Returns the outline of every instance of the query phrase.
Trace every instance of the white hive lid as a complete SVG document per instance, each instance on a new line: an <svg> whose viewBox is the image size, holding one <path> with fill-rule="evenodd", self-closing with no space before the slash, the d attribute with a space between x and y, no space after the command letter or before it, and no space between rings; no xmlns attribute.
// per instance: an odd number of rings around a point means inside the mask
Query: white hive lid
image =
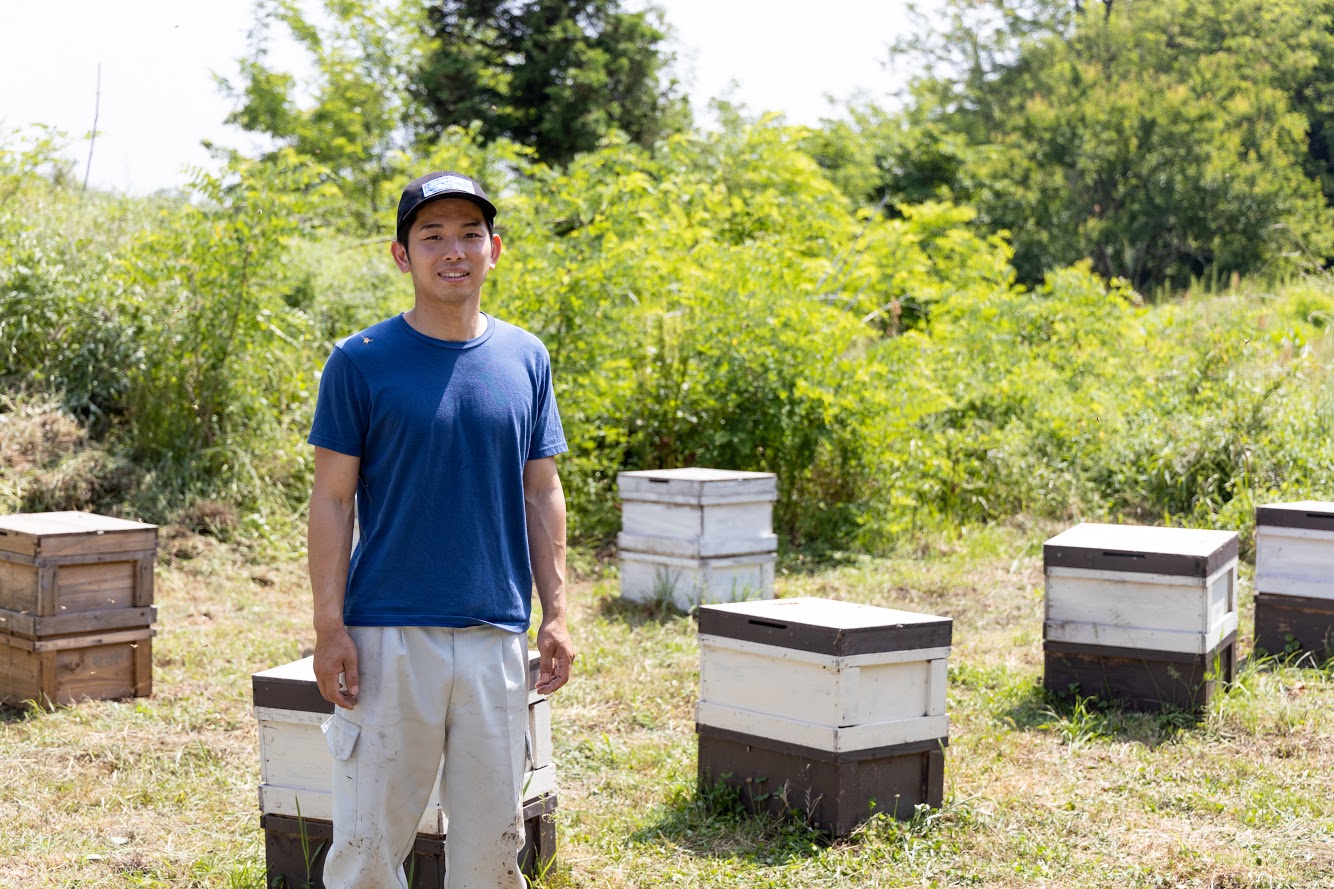
<svg viewBox="0 0 1334 889"><path fill-rule="evenodd" d="M697 467L660 470L626 471L618 474L618 485L621 498L628 500L644 500L668 503L709 505L725 503L775 501L777 494L777 477L774 473L725 470Z"/></svg>

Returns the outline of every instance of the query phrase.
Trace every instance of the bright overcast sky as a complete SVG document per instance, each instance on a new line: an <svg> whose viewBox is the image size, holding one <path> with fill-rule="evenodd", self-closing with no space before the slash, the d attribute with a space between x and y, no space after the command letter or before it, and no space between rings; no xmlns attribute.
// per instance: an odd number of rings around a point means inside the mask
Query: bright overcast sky
<svg viewBox="0 0 1334 889"><path fill-rule="evenodd" d="M185 184L187 166L209 166L202 139L244 149L255 147L252 139L222 123L230 108L215 83L214 75L233 76L251 23L252 0L56 0L0 0L0 140L12 143L11 132L37 123L53 126L78 139L93 128L94 109L98 108L98 134L91 157L91 186L138 194ZM889 42L906 28L905 0L837 0L821 6L795 0L657 0L674 31L679 75L699 116L710 98L724 96L754 111L781 111L793 122L813 124L836 113L825 97L844 100L858 93L885 103L899 78L884 67ZM88 161L88 141L72 143L67 150L81 179ZM626 8L639 8L639 2L627 0Z"/></svg>

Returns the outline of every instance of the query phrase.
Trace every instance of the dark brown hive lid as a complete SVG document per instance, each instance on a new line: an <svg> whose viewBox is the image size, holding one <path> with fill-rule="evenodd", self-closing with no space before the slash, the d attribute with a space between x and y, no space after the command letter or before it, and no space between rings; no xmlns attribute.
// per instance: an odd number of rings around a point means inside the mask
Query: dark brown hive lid
<svg viewBox="0 0 1334 889"><path fill-rule="evenodd" d="M1334 502L1320 501L1299 501L1290 503L1263 505L1256 508L1256 525L1330 531L1334 531Z"/></svg>
<svg viewBox="0 0 1334 889"><path fill-rule="evenodd" d="M805 597L700 606L698 611L699 633L836 656L846 656L879 652L945 647L951 644L952 622L950 618L828 599Z"/></svg>
<svg viewBox="0 0 1334 889"><path fill-rule="evenodd" d="M1091 523L1081 523L1044 543L1044 563L1047 568L1056 567L1200 577L1207 577L1238 556L1238 534L1228 531Z"/></svg>

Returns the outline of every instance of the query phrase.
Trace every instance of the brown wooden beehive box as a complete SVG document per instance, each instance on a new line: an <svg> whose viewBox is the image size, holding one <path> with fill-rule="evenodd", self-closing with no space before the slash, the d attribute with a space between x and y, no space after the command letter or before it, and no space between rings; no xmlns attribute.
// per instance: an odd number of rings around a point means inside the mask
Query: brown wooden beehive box
<svg viewBox="0 0 1334 889"><path fill-rule="evenodd" d="M300 818L265 813L260 820L264 831L267 874L266 885L323 889L323 867L332 836L332 823L325 819ZM524 806L525 844L519 855L519 864L523 873L533 879L546 872L554 861L556 850L556 834L553 816L557 806L556 794L552 793L527 801ZM404 862L405 872L412 874L410 889L442 889L445 885L447 841L446 836L418 833L409 858Z"/></svg>
<svg viewBox="0 0 1334 889"><path fill-rule="evenodd" d="M0 516L0 632L31 639L147 627L154 621L153 582L158 528L154 525L82 512L53 512Z"/></svg>
<svg viewBox="0 0 1334 889"><path fill-rule="evenodd" d="M781 814L800 811L809 823L835 836L843 835L878 812L908 819L918 805L939 807L943 800L943 752L948 743L949 723L946 711L947 662L953 627L950 618L817 598L796 598L703 606L699 609L700 695L696 713L700 784L724 783L737 789L747 809Z"/></svg>
<svg viewBox="0 0 1334 889"><path fill-rule="evenodd" d="M33 640L18 635L0 634L0 704L49 706L70 704L82 700L98 700L151 696L152 690L151 626L97 634L75 635Z"/></svg>
<svg viewBox="0 0 1334 889"><path fill-rule="evenodd" d="M1193 711L1205 706L1234 674L1238 617L1236 595L1238 539L1236 533L1224 531L1082 523L1047 541L1044 547L1045 600L1044 647L1044 687L1060 697L1073 693L1115 699L1134 709L1155 710L1170 707Z"/></svg>
<svg viewBox="0 0 1334 889"><path fill-rule="evenodd" d="M86 699L109 699L152 695L153 577L156 554L157 526L84 512L52 512L0 516L0 704L64 705Z"/></svg>
<svg viewBox="0 0 1334 889"><path fill-rule="evenodd" d="M700 781L706 783L723 783L735 788L746 811L782 817L798 812L807 823L833 836L845 836L873 815L882 814L905 820L912 817L919 805L938 808L943 804L944 754L949 739L943 738L842 753L837 753L697 724Z"/></svg>
<svg viewBox="0 0 1334 889"><path fill-rule="evenodd" d="M1261 506L1256 509L1255 648L1269 654L1289 654L1307 652L1326 657L1334 655L1334 503L1318 500Z"/></svg>

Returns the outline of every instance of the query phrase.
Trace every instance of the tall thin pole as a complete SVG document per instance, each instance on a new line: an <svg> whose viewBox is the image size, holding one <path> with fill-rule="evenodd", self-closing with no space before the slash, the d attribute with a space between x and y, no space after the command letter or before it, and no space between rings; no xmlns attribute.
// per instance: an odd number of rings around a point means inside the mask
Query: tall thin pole
<svg viewBox="0 0 1334 889"><path fill-rule="evenodd" d="M83 192L86 193L91 169L91 165L95 143L100 112L100 95L101 63L97 67L96 88L94 118L90 139L89 151L83 183Z"/></svg>

